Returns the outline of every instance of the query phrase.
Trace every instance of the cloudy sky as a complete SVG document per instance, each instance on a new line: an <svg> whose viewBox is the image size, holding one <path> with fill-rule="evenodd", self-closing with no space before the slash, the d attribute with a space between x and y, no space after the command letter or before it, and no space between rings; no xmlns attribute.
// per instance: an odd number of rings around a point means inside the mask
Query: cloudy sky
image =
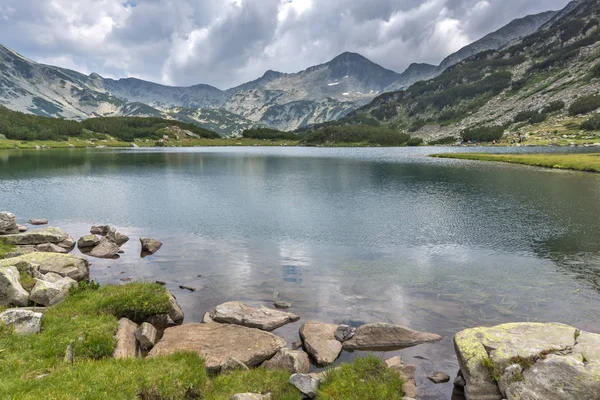
<svg viewBox="0 0 600 400"><path fill-rule="evenodd" d="M438 63L447 55L518 17L551 9L562 9L569 0L230 0L0 0L0 43L5 45L36 61L73 69L86 73L96 72L109 77L134 77L172 85L210 84L224 89L258 77L269 69L285 72L295 72L326 61L345 51L357 52L386 67L401 72L412 62Z"/></svg>

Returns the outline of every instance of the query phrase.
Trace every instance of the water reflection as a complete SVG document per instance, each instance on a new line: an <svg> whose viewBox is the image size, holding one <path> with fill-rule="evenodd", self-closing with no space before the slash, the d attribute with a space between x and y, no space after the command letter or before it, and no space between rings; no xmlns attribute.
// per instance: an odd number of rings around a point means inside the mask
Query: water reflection
<svg viewBox="0 0 600 400"><path fill-rule="evenodd" d="M294 311L304 318L354 325L382 320L445 335L444 341L399 352L408 362L418 364L420 394L423 399L449 398L452 384L435 386L422 377L440 369L452 375L458 370L450 337L464 327L515 321L556 321L574 324L583 329L600 331L598 268L600 227L597 210L600 199L600 176L590 174L557 172L509 165L438 160L425 157L433 149L203 149L159 151L64 151L0 153L0 209L14 211L22 220L43 215L76 237L84 235L92 224L111 223L134 239L124 246L125 254L118 260L93 260L92 276L102 283L119 283L124 278L165 281L183 305L187 321L199 321L212 306L228 300L242 300L254 305L271 303L273 291L294 304ZM157 237L165 245L152 257L140 259L138 236ZM277 330L290 342L298 340L300 321ZM193 293L178 289L181 283L200 289ZM357 355L344 353L342 360Z"/></svg>

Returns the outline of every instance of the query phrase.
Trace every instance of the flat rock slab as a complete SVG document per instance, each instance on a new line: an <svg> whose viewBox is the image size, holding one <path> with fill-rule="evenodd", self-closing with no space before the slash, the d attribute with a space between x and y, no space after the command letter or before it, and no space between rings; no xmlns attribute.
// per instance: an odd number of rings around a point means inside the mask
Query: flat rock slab
<svg viewBox="0 0 600 400"><path fill-rule="evenodd" d="M210 313L210 317L216 322L234 324L252 328L256 328L267 331L271 331L289 323L300 319L297 315L290 313L272 309L262 306L255 308L241 302L235 301L220 304Z"/></svg>
<svg viewBox="0 0 600 400"><path fill-rule="evenodd" d="M300 329L300 336L308 353L319 366L324 366L333 363L339 356L342 349L342 345L339 341L335 339L335 335L338 325L319 322L317 321L307 321Z"/></svg>
<svg viewBox="0 0 600 400"><path fill-rule="evenodd" d="M429 342L433 342L441 340L441 336L433 333L419 332L402 326L383 323L377 323L373 324L368 324L358 327L353 337L343 343L344 350L386 351L398 350Z"/></svg>
<svg viewBox="0 0 600 400"><path fill-rule="evenodd" d="M600 392L600 335L587 332L582 332L573 327L555 323L512 323L489 328L481 327L464 330L456 334L454 340L456 352L465 382L465 395L470 400L532 399L557 400L576 399L588 400L597 399ZM493 381L489 369L481 363L485 360L486 365L491 363L499 377L499 382Z"/></svg>
<svg viewBox="0 0 600 400"><path fill-rule="evenodd" d="M50 272L56 273L64 277L70 277L76 281L80 281L89 279L89 264L86 259L72 255L67 254L51 253L35 252L12 258L0 260L0 267L11 266L15 266L20 269L21 265L29 266L33 264L39 265L39 272L46 274Z"/></svg>
<svg viewBox="0 0 600 400"><path fill-rule="evenodd" d="M14 245L36 245L48 243L60 244L63 242L73 242L73 241L70 235L61 229L56 227L45 227L47 228L29 230L27 232L10 235L4 235L2 238L6 243Z"/></svg>
<svg viewBox="0 0 600 400"><path fill-rule="evenodd" d="M16 334L21 335L28 335L40 333L43 314L29 310L17 309L9 309L0 314L0 321L5 324L13 327Z"/></svg>
<svg viewBox="0 0 600 400"><path fill-rule="evenodd" d="M29 219L29 224L32 225L47 225L49 221L47 220L49 219L31 219L30 221Z"/></svg>
<svg viewBox="0 0 600 400"><path fill-rule="evenodd" d="M256 329L244 327L239 325L204 323L193 323L166 329L162 338L149 353L149 357L154 357L168 355L179 352L190 351L196 352L205 359L207 369L212 372L218 372L227 362L231 358L238 360L249 367L257 366L274 356L280 350L286 347L285 340L271 333Z"/></svg>

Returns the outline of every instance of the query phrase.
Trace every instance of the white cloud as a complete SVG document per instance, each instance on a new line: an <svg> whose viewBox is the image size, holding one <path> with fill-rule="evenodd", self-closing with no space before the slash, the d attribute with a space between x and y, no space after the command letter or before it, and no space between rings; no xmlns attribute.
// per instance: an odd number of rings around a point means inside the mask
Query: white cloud
<svg viewBox="0 0 600 400"><path fill-rule="evenodd" d="M562 8L569 0L548 0L541 2L517 0L229 0L216 2L208 0L54 0L2 0L0 7L0 36L4 44L32 59L86 72L94 71L106 76L117 77L133 76L169 84L186 85L205 83L225 88L256 78L268 69L293 72L327 61L345 51L356 51L386 67L400 72L412 62L438 62L452 52L516 18L530 13Z"/></svg>

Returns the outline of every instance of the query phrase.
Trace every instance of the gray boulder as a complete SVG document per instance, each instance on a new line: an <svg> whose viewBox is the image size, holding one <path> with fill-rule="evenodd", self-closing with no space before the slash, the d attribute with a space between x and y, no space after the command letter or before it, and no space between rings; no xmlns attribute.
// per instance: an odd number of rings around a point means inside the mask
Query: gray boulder
<svg viewBox="0 0 600 400"><path fill-rule="evenodd" d="M311 365L308 356L304 351L298 350L291 350L284 348L279 351L275 356L263 364L264 368L271 369L284 370L292 374L295 373L309 374Z"/></svg>
<svg viewBox="0 0 600 400"><path fill-rule="evenodd" d="M333 363L339 356L342 349L342 345L339 341L335 339L335 333L338 327L336 324L329 324L316 321L307 321L300 329L300 336L308 353L319 366L324 366Z"/></svg>
<svg viewBox="0 0 600 400"><path fill-rule="evenodd" d="M108 232L110 228L110 226L106 225L101 225L99 226L92 226L90 230L90 233L94 235L96 235L105 236Z"/></svg>
<svg viewBox="0 0 600 400"><path fill-rule="evenodd" d="M147 322L144 322L139 326L135 332L135 336L140 346L144 350L149 350L155 345L157 337L157 331L154 326Z"/></svg>
<svg viewBox="0 0 600 400"><path fill-rule="evenodd" d="M89 256L100 258L113 258L117 256L120 250L120 246L113 241L107 238L108 237L103 237L95 247L89 252Z"/></svg>
<svg viewBox="0 0 600 400"><path fill-rule="evenodd" d="M50 243L46 243L44 244L40 244L35 246L35 250L40 252L44 252L59 253L65 254L69 253L70 250L67 249L60 246L56 244Z"/></svg>
<svg viewBox="0 0 600 400"><path fill-rule="evenodd" d="M431 375L428 376L428 379L432 382L436 384L445 383L450 381L450 376L442 372L436 372Z"/></svg>
<svg viewBox="0 0 600 400"><path fill-rule="evenodd" d="M21 335L30 335L39 333L41 329L41 323L43 315L42 313L21 309L10 309L0 313L0 321L5 324L13 327L16 334Z"/></svg>
<svg viewBox="0 0 600 400"><path fill-rule="evenodd" d="M33 245L33 246L47 243L51 243L71 250L74 246L74 242L71 236L60 228L52 227L46 227L46 228L30 230L26 232L3 236L2 240L9 244L21 246L24 245Z"/></svg>
<svg viewBox="0 0 600 400"><path fill-rule="evenodd" d="M28 231L28 227L23 225L17 225L18 232L21 233Z"/></svg>
<svg viewBox="0 0 600 400"><path fill-rule="evenodd" d="M168 328L164 332L162 339L153 348L147 356L151 358L187 351L195 352L205 359L207 369L212 372L219 372L229 359L233 358L243 363L249 367L257 366L269 359L286 346L285 340L271 333L256 329L230 324L194 323Z"/></svg>
<svg viewBox="0 0 600 400"><path fill-rule="evenodd" d="M14 234L19 232L18 226L16 222L16 218L14 214L7 212L0 212L0 235L9 234Z"/></svg>
<svg viewBox="0 0 600 400"><path fill-rule="evenodd" d="M77 282L69 277L64 277L53 282L42 280L38 280L31 291L30 300L38 304L48 307L59 303L66 299L69 293L69 290L73 287L77 287Z"/></svg>
<svg viewBox="0 0 600 400"><path fill-rule="evenodd" d="M20 274L18 269L14 266L0 267L0 305L4 306L8 305L21 306L27 306L29 302L29 294L22 286L20 282Z"/></svg>
<svg viewBox="0 0 600 400"><path fill-rule="evenodd" d="M319 379L309 375L305 374L294 374L289 378L289 383L293 384L299 391L309 398L314 398L317 396L320 383Z"/></svg>
<svg viewBox="0 0 600 400"><path fill-rule="evenodd" d="M109 227L109 228L105 236L105 237L119 246L121 246L129 241L129 237L121 233L117 232L115 228L113 227Z"/></svg>
<svg viewBox="0 0 600 400"><path fill-rule="evenodd" d="M80 281L89 279L89 262L83 258L68 254L50 253L34 252L17 257L8 259L0 260L0 268L13 265L22 270L28 269L33 265L39 265L39 272L45 274L52 272L56 273L64 277L67 276L77 281Z"/></svg>
<svg viewBox="0 0 600 400"><path fill-rule="evenodd" d="M350 339L354 336L356 332L356 328L348 326L349 325L339 325L335 333L335 338L342 343Z"/></svg>
<svg viewBox="0 0 600 400"><path fill-rule="evenodd" d="M130 358L136 358L137 354L137 343L135 333L137 329L137 324L126 318L120 318L118 329L116 335L116 346L112 357L119 359Z"/></svg>
<svg viewBox="0 0 600 400"><path fill-rule="evenodd" d="M155 253L162 247L162 243L159 241L154 239L148 238L140 238L141 245L142 249L142 256L144 256L151 255Z"/></svg>
<svg viewBox="0 0 600 400"><path fill-rule="evenodd" d="M98 236L90 234L82 237L77 241L77 244L78 248L84 251L89 251L94 247L98 245L100 241L100 237L99 239Z"/></svg>
<svg viewBox="0 0 600 400"><path fill-rule="evenodd" d="M583 400L597 399L600 392L600 335L582 331L570 326L554 323L511 323L488 328L481 327L464 330L455 335L454 343L462 374L465 380L465 396L470 400L506 399ZM494 382L492 375L499 381Z"/></svg>
<svg viewBox="0 0 600 400"><path fill-rule="evenodd" d="M424 343L438 341L443 338L435 333L420 332L401 326L384 323L376 323L374 324L368 324L358 327L353 337L343 343L344 350L390 351L391 350L397 350L413 346Z"/></svg>
<svg viewBox="0 0 600 400"><path fill-rule="evenodd" d="M294 314L267 308L263 306L256 308L237 301L232 301L220 305L210 312L210 317L217 322L235 324L253 328L263 329L261 330L271 331L289 323L299 320L298 316Z"/></svg>

